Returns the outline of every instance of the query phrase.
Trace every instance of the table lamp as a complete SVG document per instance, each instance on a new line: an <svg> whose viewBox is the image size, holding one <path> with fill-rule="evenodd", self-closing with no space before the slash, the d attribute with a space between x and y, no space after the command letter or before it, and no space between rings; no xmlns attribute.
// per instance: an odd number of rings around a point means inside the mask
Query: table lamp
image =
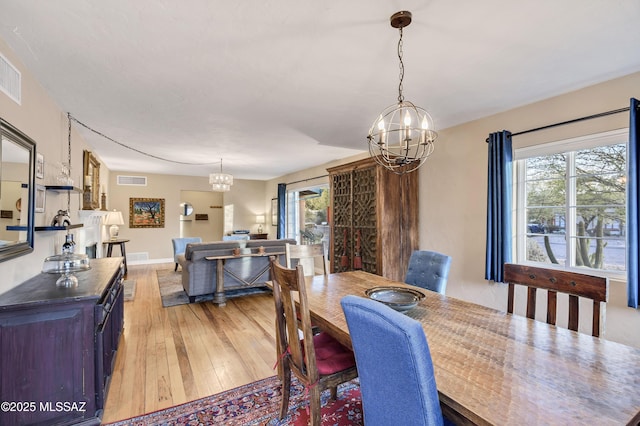
<svg viewBox="0 0 640 426"><path fill-rule="evenodd" d="M258 225L258 234L262 234L263 232L263 230L262 225L265 224L265 215L257 215L256 218L256 222Z"/></svg>
<svg viewBox="0 0 640 426"><path fill-rule="evenodd" d="M110 225L109 231L110 239L113 240L117 239L119 232L119 225L123 225L124 223L123 217L121 212L115 210L110 212L106 216L105 220L104 225Z"/></svg>

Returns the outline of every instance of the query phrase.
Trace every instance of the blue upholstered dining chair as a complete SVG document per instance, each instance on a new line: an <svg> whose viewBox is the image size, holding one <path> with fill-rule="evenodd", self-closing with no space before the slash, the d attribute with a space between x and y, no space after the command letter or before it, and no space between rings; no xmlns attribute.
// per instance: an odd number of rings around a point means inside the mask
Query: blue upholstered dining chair
<svg viewBox="0 0 640 426"><path fill-rule="evenodd" d="M358 369L364 414L364 423L368 426L401 424L405 426L414 425L442 425L444 421L440 405L429 347L421 323L398 312L379 302L356 296L347 296L340 300L347 322Z"/></svg>
<svg viewBox="0 0 640 426"><path fill-rule="evenodd" d="M185 237L183 238L174 238L172 239L174 259L175 265L174 271L177 271L178 263L178 256L185 253L186 245L190 243L199 243L203 240L199 237Z"/></svg>
<svg viewBox="0 0 640 426"><path fill-rule="evenodd" d="M444 295L445 291L452 258L450 256L433 251L421 251L415 250L410 257L407 273L405 279L405 283L413 285L433 291Z"/></svg>

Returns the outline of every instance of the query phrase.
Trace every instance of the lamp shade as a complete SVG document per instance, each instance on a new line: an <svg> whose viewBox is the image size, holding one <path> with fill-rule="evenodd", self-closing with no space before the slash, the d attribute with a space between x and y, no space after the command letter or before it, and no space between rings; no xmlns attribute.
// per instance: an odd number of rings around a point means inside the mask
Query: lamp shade
<svg viewBox="0 0 640 426"><path fill-rule="evenodd" d="M121 212L119 211L114 211L116 210L109 212L106 216L104 224L107 225L123 225L124 223L123 216Z"/></svg>

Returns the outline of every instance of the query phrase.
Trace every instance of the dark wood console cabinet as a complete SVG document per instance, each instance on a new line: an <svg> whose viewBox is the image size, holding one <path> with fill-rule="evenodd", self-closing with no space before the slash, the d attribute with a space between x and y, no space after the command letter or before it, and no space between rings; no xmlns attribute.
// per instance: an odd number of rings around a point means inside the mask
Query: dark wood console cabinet
<svg viewBox="0 0 640 426"><path fill-rule="evenodd" d="M90 270L76 273L79 283L76 288L57 288L55 282L59 276L41 273L0 296L0 400L3 404L0 414L0 425L38 425L100 424L107 388L123 326L124 301L122 283L123 270L122 257L116 258L92 259Z"/></svg>

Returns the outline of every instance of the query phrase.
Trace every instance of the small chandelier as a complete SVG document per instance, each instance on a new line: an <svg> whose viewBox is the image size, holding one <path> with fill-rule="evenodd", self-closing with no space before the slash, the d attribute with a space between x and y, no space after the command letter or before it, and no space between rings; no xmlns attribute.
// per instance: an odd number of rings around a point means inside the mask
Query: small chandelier
<svg viewBox="0 0 640 426"><path fill-rule="evenodd" d="M403 50L403 28L411 23L412 16L411 12L401 11L392 15L390 19L391 26L399 29L400 36L397 49L400 71L400 80L398 88L398 102L386 108L373 123L369 131L368 138L370 155L382 166L397 174L404 174L417 170L434 150L434 142L437 136L432 118L427 111L405 100L402 92L404 75Z"/></svg>
<svg viewBox="0 0 640 426"><path fill-rule="evenodd" d="M225 192L229 191L233 182L233 176L229 174L222 173L222 159L220 159L220 173L211 173L209 176L209 182L212 186L213 191L221 192Z"/></svg>

